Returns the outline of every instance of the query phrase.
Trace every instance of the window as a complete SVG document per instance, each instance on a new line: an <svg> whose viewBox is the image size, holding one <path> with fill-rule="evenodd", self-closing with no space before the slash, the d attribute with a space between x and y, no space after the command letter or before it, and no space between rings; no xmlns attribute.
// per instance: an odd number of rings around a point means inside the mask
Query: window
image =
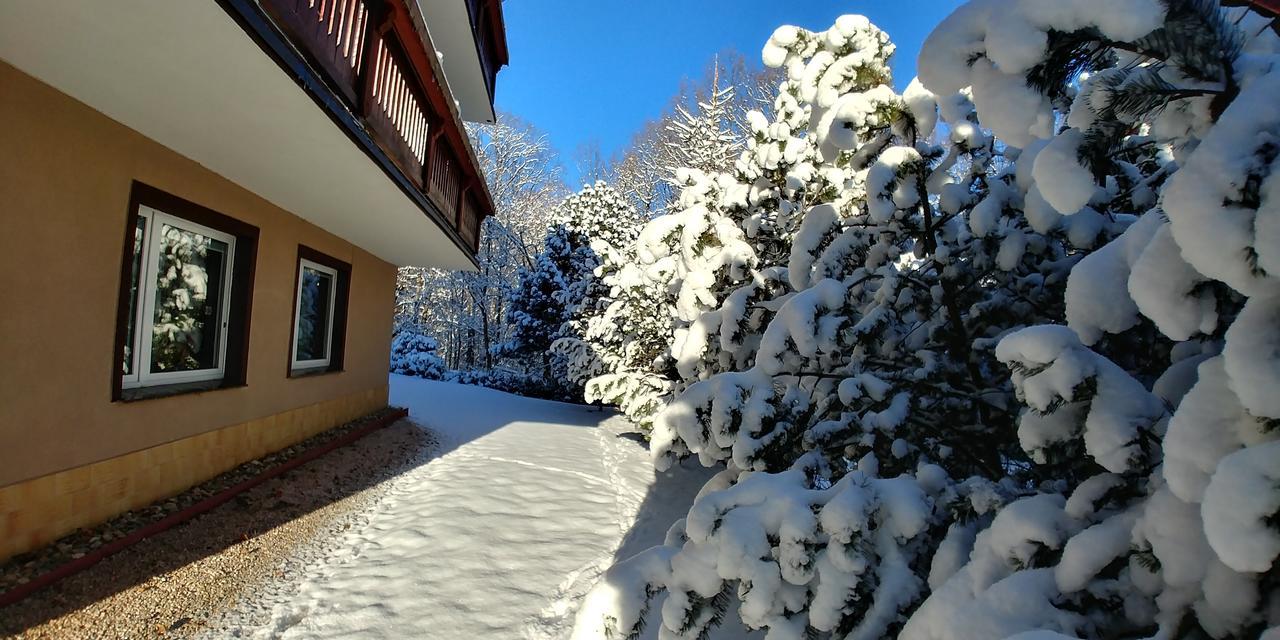
<svg viewBox="0 0 1280 640"><path fill-rule="evenodd" d="M182 391L243 384L250 281L248 277L256 248L256 229L141 184L135 184L123 267L113 398L129 400L156 395L155 389Z"/></svg>
<svg viewBox="0 0 1280 640"><path fill-rule="evenodd" d="M131 289L129 331L127 335L122 386L127 388L220 379L224 372L232 260L235 248L235 237L142 205L137 216Z"/></svg>
<svg viewBox="0 0 1280 640"><path fill-rule="evenodd" d="M298 279L299 284L297 293L292 365L294 369L323 368L330 364L334 306L337 276L336 270L307 260L301 260Z"/></svg>
<svg viewBox="0 0 1280 640"><path fill-rule="evenodd" d="M297 271L289 371L290 375L341 370L346 317L347 294L350 265L300 245Z"/></svg>

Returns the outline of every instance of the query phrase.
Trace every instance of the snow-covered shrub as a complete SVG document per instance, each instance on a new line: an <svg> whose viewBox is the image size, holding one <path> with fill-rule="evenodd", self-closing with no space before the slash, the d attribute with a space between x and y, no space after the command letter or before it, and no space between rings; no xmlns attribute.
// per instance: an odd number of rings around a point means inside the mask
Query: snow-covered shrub
<svg viewBox="0 0 1280 640"><path fill-rule="evenodd" d="M485 387L527 397L567 402L580 402L581 394L566 387L554 379L548 379L538 373L523 373L501 370L451 370L443 373L439 379L450 383Z"/></svg>
<svg viewBox="0 0 1280 640"><path fill-rule="evenodd" d="M444 375L446 370L444 360L437 355L438 343L435 339L410 330L400 330L393 338L391 346L390 373L440 380Z"/></svg>
<svg viewBox="0 0 1280 640"><path fill-rule="evenodd" d="M957 10L925 43L920 79L899 96L889 86L887 37L863 18L845 15L824 33L782 26L764 47L765 64L786 68L773 122L753 116L753 135L733 175L688 173L679 212L640 233L635 280L663 294L674 343L664 362L671 398L651 397L652 448L660 469L688 456L723 468L660 546L617 564L591 594L578 617L579 637L635 637L659 600L662 638L704 638L732 605L748 627L768 629L770 638L1253 638L1280 622L1280 459L1273 445L1280 440L1280 292L1277 288L1280 216L1280 41L1262 17L1208 0L975 0Z"/></svg>

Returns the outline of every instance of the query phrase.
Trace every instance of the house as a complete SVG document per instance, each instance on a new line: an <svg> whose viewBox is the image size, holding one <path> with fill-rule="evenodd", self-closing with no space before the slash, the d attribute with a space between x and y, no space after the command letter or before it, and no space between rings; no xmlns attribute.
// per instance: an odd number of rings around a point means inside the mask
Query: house
<svg viewBox="0 0 1280 640"><path fill-rule="evenodd" d="M388 357L397 266L472 267L481 222L494 208L462 121L492 121L496 73L508 61L500 0L188 0L180 2L73 0L9 0L0 4L0 175L0 374L0 560L48 543L69 532L161 499L241 464L386 406Z"/></svg>

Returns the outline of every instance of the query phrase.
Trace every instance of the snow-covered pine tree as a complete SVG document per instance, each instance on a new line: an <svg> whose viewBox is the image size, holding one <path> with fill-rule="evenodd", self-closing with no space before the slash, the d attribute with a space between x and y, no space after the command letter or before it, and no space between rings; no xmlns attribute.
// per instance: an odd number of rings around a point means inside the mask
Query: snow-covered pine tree
<svg viewBox="0 0 1280 640"><path fill-rule="evenodd" d="M734 50L715 55L705 80L683 86L673 102L672 111L644 124L621 155L611 163L609 183L630 200L647 219L666 213L677 202L679 191L675 169L693 167L709 173L730 172L748 136L747 113L753 110L771 111L773 100L781 75L777 69L752 69L744 56ZM695 161L691 156L703 158Z"/></svg>
<svg viewBox="0 0 1280 640"><path fill-rule="evenodd" d="M636 245L622 252L606 281L623 295L609 309L610 319L597 323L601 340L642 345L624 367L608 367L587 384L588 398L617 405L644 431L649 432L654 417L676 391L709 372L744 365L756 343L752 342L773 312L755 303L785 292L787 251L802 212L826 194L834 193L833 183L846 179L841 171L818 171L817 149L812 139L804 134L808 113L798 109L794 89L777 96L771 121L758 110L746 113L751 132L731 170L710 172L694 167L681 167L675 174L680 193L669 214L657 217L645 226ZM734 314L738 325L723 335L706 331L714 314L735 291ZM678 364L672 352L689 354Z"/></svg>
<svg viewBox="0 0 1280 640"><path fill-rule="evenodd" d="M1023 147L1019 169L1034 185L1025 207L1066 223L1101 212L1128 228L1121 235L1073 266L1065 295L1067 325L1026 328L1001 338L996 355L1010 367L1023 406L1017 438L1038 463L1055 463L1056 481L1027 488L972 543L967 563L936 589L906 625L902 638L964 640L1038 633L1057 638L1255 638L1280 624L1280 403L1280 184L1280 45L1271 20L1241 8L1222 9L1214 0L1156 0L970 3L955 12L927 39L919 64L925 84L939 93L970 87L978 111L1009 144ZM1153 336L1146 348L1135 348L1134 334Z"/></svg>
<svg viewBox="0 0 1280 640"><path fill-rule="evenodd" d="M1009 463L1028 465L1014 438L1014 391L993 352L994 338L1007 328L1063 317L1059 297L1073 248L1067 235L1040 235L1018 211L1025 194L1011 163L979 125L968 97L960 94L941 101L949 139L942 146L928 143L938 117L937 100L916 82L901 96L889 88L889 38L860 16L844 16L826 33L780 27L764 50L765 63L789 71L776 104L775 123L753 115L751 147L739 162L737 178L689 173L688 207L665 225L688 229L667 253L678 293L675 364L686 386L656 418L651 442L660 469L689 454L726 469L705 488L684 522L670 532L667 544L614 567L579 617L579 633L635 634L654 595L663 589L662 632L670 637L702 637L736 600L742 622L782 638L824 637L878 638L893 636L934 584L963 562L965 543L1017 491L1004 481ZM657 236L654 222L641 234L641 246L653 254ZM1090 243L1109 226L1099 223L1081 244Z"/></svg>
<svg viewBox="0 0 1280 640"><path fill-rule="evenodd" d="M610 286L604 282L610 257L634 243L644 219L625 198L605 182L599 181L566 198L557 212L557 223L568 236L570 251L576 255L568 267L569 271L561 271L563 282L552 296L562 311L564 321L552 336L551 354L564 368L566 379L579 389L590 377L604 370L603 360L609 357L609 345L597 341L591 326L609 305Z"/></svg>
<svg viewBox="0 0 1280 640"><path fill-rule="evenodd" d="M542 252L536 255L533 266L519 269L517 285L508 293L507 322L511 329L510 340L494 347L494 356L505 359L515 359L525 362L529 368L540 372L545 381L562 381L567 387L571 384L564 370L564 363L551 354L551 344L561 338L594 277L594 271L600 264L600 259L590 247L588 238L562 222L551 227L544 239ZM566 390L566 395L581 396L581 386Z"/></svg>
<svg viewBox="0 0 1280 640"><path fill-rule="evenodd" d="M718 172L729 168L738 154L740 142L731 132L732 116L731 110L734 100L734 87L727 85L722 86L720 80L720 67L718 57L713 65L712 80L705 99L693 99L697 108L692 109L682 102L676 102L674 115L667 124L666 157L674 165L667 168L669 175L674 176L678 168L692 168L707 172Z"/></svg>
<svg viewBox="0 0 1280 640"><path fill-rule="evenodd" d="M668 294L645 277L636 258L636 242L620 247L601 247L602 266L597 270L600 295L578 325L582 332L580 341L557 341L556 350L578 353L576 371L585 385L585 399L589 402L600 402L616 406L644 431L648 431L652 418L672 391L675 376L669 365L669 350L672 337L672 329L665 302Z"/></svg>
<svg viewBox="0 0 1280 640"><path fill-rule="evenodd" d="M565 198L559 206L552 225L544 238L542 251L535 257L533 265L519 270L517 285L508 293L507 321L511 328L510 340L494 347L495 356L534 361L547 380L561 380L581 391L581 375L568 375L563 358L554 357L551 348L556 339L580 335L571 325L582 312L589 295L600 295L595 272L602 262L591 245L607 247L633 242L640 222L638 215L617 192L601 181Z"/></svg>
<svg viewBox="0 0 1280 640"><path fill-rule="evenodd" d="M624 246L634 241L644 220L620 193L602 180L584 187L564 200L556 211L554 221L594 243L601 242L610 247Z"/></svg>
<svg viewBox="0 0 1280 640"><path fill-rule="evenodd" d="M962 8L931 36L921 60L922 77L940 100L914 83L901 98L877 86L888 40L849 17L824 34L781 28L765 49L766 62L787 67L802 139L817 147L815 168L835 176L829 196L772 218L750 214L742 228L757 266L774 264L759 247L785 247L784 288L739 306L760 312L760 332L708 318L710 339L674 353L683 393L655 420L654 449L665 463L688 452L725 467L662 546L615 566L581 609L578 634L634 635L659 596L663 637L703 637L734 603L747 626L768 627L771 637L936 638L1253 638L1278 624L1276 555L1280 555L1280 437L1274 391L1280 383L1280 314L1275 276L1280 178L1274 178L1280 110L1276 38L1267 19L1211 2L983 0ZM733 287L694 267L672 281L674 294L691 286L688 329L734 300ZM951 143L942 151L926 145L935 99ZM697 223L692 238L738 237L720 226ZM734 193L727 182L695 180L706 193ZM671 243L669 273L677 273L686 245ZM979 114L1006 140L994 142L978 124Z"/></svg>

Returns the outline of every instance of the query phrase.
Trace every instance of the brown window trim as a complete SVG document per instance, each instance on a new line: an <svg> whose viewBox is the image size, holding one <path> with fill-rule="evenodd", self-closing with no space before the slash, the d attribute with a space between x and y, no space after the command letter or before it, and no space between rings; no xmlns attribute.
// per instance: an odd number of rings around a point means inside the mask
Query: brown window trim
<svg viewBox="0 0 1280 640"><path fill-rule="evenodd" d="M111 382L111 398L113 402L140 400L187 393L197 393L211 390L207 384L179 384L144 388L126 393L122 386L124 349L127 331L131 289L134 236L140 206L145 206L236 236L236 250L233 258L227 346L223 377L214 389L246 386L249 351L249 341L259 228L135 180L132 184L125 222Z"/></svg>
<svg viewBox="0 0 1280 640"><path fill-rule="evenodd" d="M300 378L344 371L346 333L347 329L350 286L352 268L350 264L307 246L299 243L294 268L293 302L289 318L290 326L289 339L286 357L286 375L290 378ZM293 364L293 353L298 311L297 302L302 260L307 260L333 269L338 272L335 294L332 341L330 348L330 361L328 367L311 369L294 369Z"/></svg>

